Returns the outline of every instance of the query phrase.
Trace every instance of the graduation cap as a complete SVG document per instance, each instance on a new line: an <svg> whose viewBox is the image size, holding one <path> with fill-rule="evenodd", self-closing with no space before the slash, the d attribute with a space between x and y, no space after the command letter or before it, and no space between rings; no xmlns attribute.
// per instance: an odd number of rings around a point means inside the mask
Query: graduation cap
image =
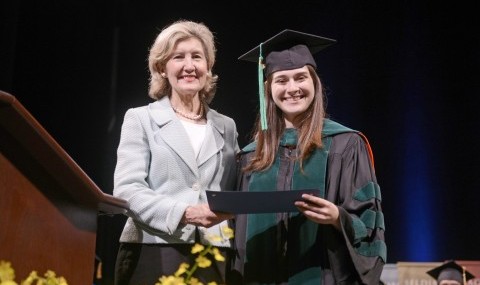
<svg viewBox="0 0 480 285"><path fill-rule="evenodd" d="M466 284L466 280L467 281L475 277L462 266L455 262L456 261L450 260L452 261L448 261L441 265L428 271L427 270L427 274L437 280L438 284L444 280L453 280L457 281L461 284Z"/></svg>
<svg viewBox="0 0 480 285"><path fill-rule="evenodd" d="M258 77L260 106L261 122L262 130L267 129L264 92L264 75L268 76L276 71L300 68L306 65L310 65L316 68L316 63L313 57L314 54L322 50L337 41L335 40L315 35L287 29L277 34L241 56L237 59L253 62L258 62ZM265 62L262 61L265 54Z"/></svg>

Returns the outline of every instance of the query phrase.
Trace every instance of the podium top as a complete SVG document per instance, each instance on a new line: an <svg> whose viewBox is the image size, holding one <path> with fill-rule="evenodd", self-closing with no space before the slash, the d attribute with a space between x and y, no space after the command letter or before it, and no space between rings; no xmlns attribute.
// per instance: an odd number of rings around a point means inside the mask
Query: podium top
<svg viewBox="0 0 480 285"><path fill-rule="evenodd" d="M101 191L99 188L79 166L15 97L10 94L0 90L0 139L0 147L7 142L12 142L11 146L21 149L16 151L10 147L3 150L0 148L0 152L10 152L14 154L24 153L28 154L28 163L35 163L39 165L57 181L64 191L78 203L83 206L90 208L97 208L97 210L106 214L116 214L125 213L128 207L128 203L124 200L112 196Z"/></svg>

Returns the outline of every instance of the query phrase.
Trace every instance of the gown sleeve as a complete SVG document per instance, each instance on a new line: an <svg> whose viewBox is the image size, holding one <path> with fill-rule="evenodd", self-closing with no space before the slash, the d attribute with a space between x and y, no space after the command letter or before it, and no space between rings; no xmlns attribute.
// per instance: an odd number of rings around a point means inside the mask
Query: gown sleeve
<svg viewBox="0 0 480 285"><path fill-rule="evenodd" d="M385 224L381 204L381 193L375 174L371 149L366 139L357 133L345 133L333 136L329 156L327 175L327 199L336 204L339 208L341 224L341 232L331 227L325 228L328 257L329 263L338 284L350 284L354 280L358 280L363 284L378 284L381 273L386 260L386 246L384 236Z"/></svg>

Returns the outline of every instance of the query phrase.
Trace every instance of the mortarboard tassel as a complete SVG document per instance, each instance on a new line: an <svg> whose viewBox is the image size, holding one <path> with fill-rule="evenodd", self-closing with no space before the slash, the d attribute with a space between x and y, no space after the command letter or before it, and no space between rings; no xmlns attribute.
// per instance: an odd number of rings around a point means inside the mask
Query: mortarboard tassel
<svg viewBox="0 0 480 285"><path fill-rule="evenodd" d="M260 115L261 130L265 130L269 127L267 127L266 110L265 98L264 87L263 68L263 66L262 45L263 45L261 42L260 47L260 51L258 65L258 75L259 93Z"/></svg>

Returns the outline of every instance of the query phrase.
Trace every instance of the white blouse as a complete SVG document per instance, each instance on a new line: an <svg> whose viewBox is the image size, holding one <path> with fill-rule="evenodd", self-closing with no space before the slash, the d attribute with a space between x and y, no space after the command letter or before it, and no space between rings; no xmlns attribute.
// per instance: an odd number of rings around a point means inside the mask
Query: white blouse
<svg viewBox="0 0 480 285"><path fill-rule="evenodd" d="M197 124L183 120L180 120L182 123L188 135L195 154L195 158L196 156L197 158L199 153L205 137L206 130L207 124Z"/></svg>

